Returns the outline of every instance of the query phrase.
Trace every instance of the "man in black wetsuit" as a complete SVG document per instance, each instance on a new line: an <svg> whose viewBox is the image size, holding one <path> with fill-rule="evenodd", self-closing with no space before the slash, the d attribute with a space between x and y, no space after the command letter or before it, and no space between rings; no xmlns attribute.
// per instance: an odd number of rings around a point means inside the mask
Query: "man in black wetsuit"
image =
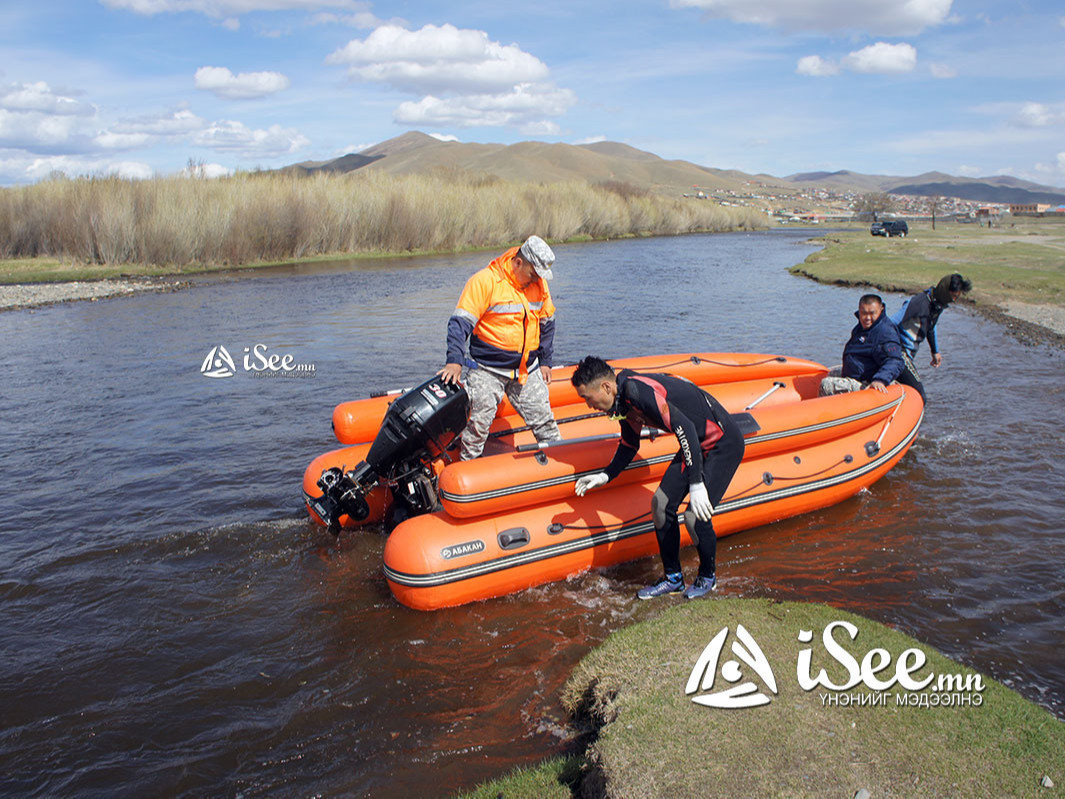
<svg viewBox="0 0 1065 799"><path fill-rule="evenodd" d="M581 361L571 379L578 393L590 408L606 412L621 423L621 440L615 455L605 470L578 478L575 492L582 497L587 491L605 484L626 469L638 450L644 425L674 433L681 447L666 471L652 499L652 515L666 578L637 592L638 599L647 599L682 591L688 600L704 596L716 588L716 536L712 522L713 506L720 502L743 457L745 446L742 432L735 421L717 400L688 381L668 374L642 374L623 369L616 374L606 362L590 355ZM679 560L680 532L677 510L683 498L691 494L685 520L700 555L699 574L686 590Z"/></svg>

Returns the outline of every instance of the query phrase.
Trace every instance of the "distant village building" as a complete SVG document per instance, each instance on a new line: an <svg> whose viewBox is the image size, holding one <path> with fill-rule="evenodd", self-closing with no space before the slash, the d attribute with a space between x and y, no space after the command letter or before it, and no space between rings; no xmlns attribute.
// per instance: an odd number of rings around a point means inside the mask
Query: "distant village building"
<svg viewBox="0 0 1065 799"><path fill-rule="evenodd" d="M1010 213L1013 215L1030 215L1046 213L1051 207L1049 204L1037 203L1032 203L1028 204L1010 204Z"/></svg>

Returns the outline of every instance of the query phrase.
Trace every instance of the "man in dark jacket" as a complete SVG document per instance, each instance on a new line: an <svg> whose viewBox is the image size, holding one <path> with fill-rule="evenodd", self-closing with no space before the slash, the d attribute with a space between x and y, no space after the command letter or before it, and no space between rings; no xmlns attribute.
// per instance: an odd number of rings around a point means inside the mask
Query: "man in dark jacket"
<svg viewBox="0 0 1065 799"><path fill-rule="evenodd" d="M826 377L821 381L820 394L826 395L871 388L884 393L888 384L897 381L915 388L924 397L923 387L913 370L907 368L897 327L885 313L882 298L875 294L862 295L855 315L860 322L853 329L843 352L842 375Z"/></svg>
<svg viewBox="0 0 1065 799"><path fill-rule="evenodd" d="M941 312L961 295L971 290L971 282L957 272L943 277L936 286L930 287L907 300L896 314L891 317L898 328L903 349L911 359L915 357L919 344L927 338L931 356L931 367L938 367L942 361L936 338L935 328Z"/></svg>
<svg viewBox="0 0 1065 799"><path fill-rule="evenodd" d="M712 522L713 507L720 502L743 457L745 442L738 424L716 399L689 381L667 374L645 374L623 369L616 374L606 362L590 355L581 361L570 380L590 408L603 411L620 420L621 440L611 463L603 471L582 476L576 482L575 490L579 496L614 479L631 463L639 447L644 425L674 433L680 446L652 499L652 518L665 571L665 579L636 593L640 600L681 592L690 600L707 595L716 587L716 535ZM678 507L686 495L690 497L685 522L700 555L699 574L691 586L685 588L679 556L680 542Z"/></svg>

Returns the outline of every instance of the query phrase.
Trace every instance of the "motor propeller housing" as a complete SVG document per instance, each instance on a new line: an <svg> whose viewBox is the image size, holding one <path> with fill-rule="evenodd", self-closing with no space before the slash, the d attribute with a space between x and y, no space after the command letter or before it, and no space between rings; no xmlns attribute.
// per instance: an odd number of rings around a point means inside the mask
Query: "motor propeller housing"
<svg viewBox="0 0 1065 799"><path fill-rule="evenodd" d="M403 505L410 515L432 511L437 501L432 461L447 456L449 448L467 424L470 404L468 394L462 386L444 382L435 376L402 395L390 405L365 460L347 473L336 467L324 471L317 483L323 494L309 502L334 535L339 534L341 516L346 515L359 522L370 515L366 495L381 482L387 483L392 491L394 502Z"/></svg>

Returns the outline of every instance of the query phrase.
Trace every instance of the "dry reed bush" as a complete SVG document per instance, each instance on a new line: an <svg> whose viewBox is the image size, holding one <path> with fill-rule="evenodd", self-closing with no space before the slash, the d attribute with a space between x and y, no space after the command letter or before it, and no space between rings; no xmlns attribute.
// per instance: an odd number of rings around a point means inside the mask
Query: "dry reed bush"
<svg viewBox="0 0 1065 799"><path fill-rule="evenodd" d="M518 183L462 170L440 168L423 174L399 176L367 170L345 175L242 174L217 180L170 176L135 182L114 177L47 180L34 185L0 190L0 255L6 258L52 256L86 263L182 266L222 264L233 265L344 253L434 251L500 246L535 233L556 242L584 236L597 239L747 228L762 225L756 213L724 208L709 202L664 197L621 182L597 186L576 182L545 184Z"/></svg>

